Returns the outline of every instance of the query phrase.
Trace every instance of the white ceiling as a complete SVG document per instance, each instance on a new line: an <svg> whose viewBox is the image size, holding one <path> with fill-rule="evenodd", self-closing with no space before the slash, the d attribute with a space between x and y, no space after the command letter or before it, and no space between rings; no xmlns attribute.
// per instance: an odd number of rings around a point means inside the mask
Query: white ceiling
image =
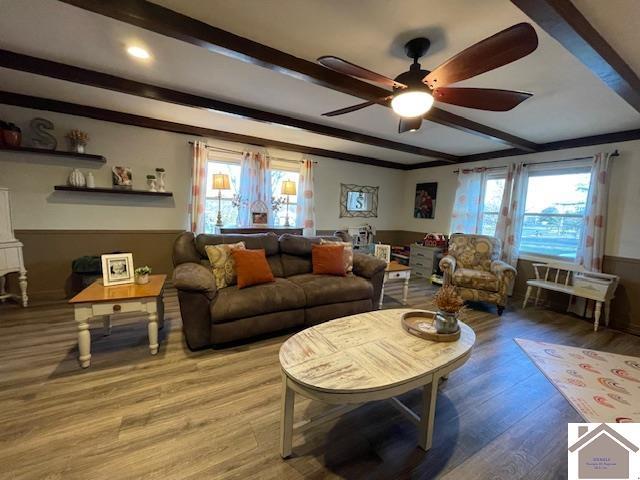
<svg viewBox="0 0 640 480"><path fill-rule="evenodd" d="M198 94L457 155L461 155L508 148L504 145L429 122L416 134L396 134L397 119L390 109L377 106L339 117L325 118L320 113L361 101L359 99L227 57L52 0L11 0L3 2L3 14L0 18L0 44L2 48ZM507 0L447 0L366 0L340 0L162 0L157 3L226 30L312 61L322 54L334 54L391 77L407 69L410 60L403 56L402 44L411 37L427 34L433 45L422 64L429 70L469 45L527 18ZM439 105L444 109L535 142L546 142L640 127L640 114L630 107L549 36L537 28L541 43L537 51L520 61L462 83L469 86L504 88L534 92L534 96L512 111L499 113ZM92 105L190 124L405 163L424 162L423 157L327 137L285 127L245 120L214 112L176 106L0 68L1 89ZM133 43L148 47L154 59L144 64L125 55L124 46ZM631 0L616 0L617 16ZM588 4L599 0L580 0Z"/></svg>

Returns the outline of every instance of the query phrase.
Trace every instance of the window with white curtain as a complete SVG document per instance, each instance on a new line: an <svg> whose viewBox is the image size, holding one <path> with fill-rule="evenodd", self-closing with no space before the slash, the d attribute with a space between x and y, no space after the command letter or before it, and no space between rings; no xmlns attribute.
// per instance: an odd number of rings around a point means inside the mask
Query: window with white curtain
<svg viewBox="0 0 640 480"><path fill-rule="evenodd" d="M569 165L564 163L531 164L528 168L528 178L525 195L525 206L519 254L552 257L568 261L575 261L583 226L591 172L589 160L571 162ZM504 187L506 174L504 170L488 170L484 176L481 201L482 207L478 224L478 233L485 235L495 235L496 228Z"/></svg>
<svg viewBox="0 0 640 480"><path fill-rule="evenodd" d="M241 169L239 160L226 155L212 152L207 167L207 184L205 208L205 233L214 233L218 210L218 191L212 188L214 174L222 173L229 175L231 190L221 190L221 213L223 224L229 226L237 225L238 208L233 202L239 191ZM271 177L273 197L281 201L281 207L274 217L273 226L281 226L285 225L286 209L286 197L281 194L282 182L286 180L294 181L298 188L299 176L299 163L294 161L272 160ZM297 201L297 196L291 195L289 199L289 219L290 225L295 225Z"/></svg>

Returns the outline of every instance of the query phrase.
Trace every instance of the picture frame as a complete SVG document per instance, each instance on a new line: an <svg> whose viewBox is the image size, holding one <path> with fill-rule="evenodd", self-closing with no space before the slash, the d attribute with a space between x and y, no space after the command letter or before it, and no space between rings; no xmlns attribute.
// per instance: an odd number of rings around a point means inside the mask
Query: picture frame
<svg viewBox="0 0 640 480"><path fill-rule="evenodd" d="M133 258L131 253L120 253L116 254L107 254L101 255L103 279L103 285L106 286L120 285L125 284L134 283L134 275Z"/></svg>
<svg viewBox="0 0 640 480"><path fill-rule="evenodd" d="M378 216L377 212L378 208L378 196L379 186L365 186L350 184L341 184L341 189L339 205L340 209L339 217L354 218L374 218Z"/></svg>
<svg viewBox="0 0 640 480"><path fill-rule="evenodd" d="M416 184L416 190L414 204L414 218L431 219L435 218L436 203L437 195L437 182L427 182L425 183L420 183Z"/></svg>
<svg viewBox="0 0 640 480"><path fill-rule="evenodd" d="M250 208L252 225L257 226L264 226L268 225L269 218L267 205L261 200L257 200L252 203Z"/></svg>
<svg viewBox="0 0 640 480"><path fill-rule="evenodd" d="M391 258L391 245L383 244L376 244L374 251L374 256L379 259L384 260L389 265Z"/></svg>
<svg viewBox="0 0 640 480"><path fill-rule="evenodd" d="M132 170L130 167L118 166L112 166L112 182L114 187L125 188L132 188Z"/></svg>

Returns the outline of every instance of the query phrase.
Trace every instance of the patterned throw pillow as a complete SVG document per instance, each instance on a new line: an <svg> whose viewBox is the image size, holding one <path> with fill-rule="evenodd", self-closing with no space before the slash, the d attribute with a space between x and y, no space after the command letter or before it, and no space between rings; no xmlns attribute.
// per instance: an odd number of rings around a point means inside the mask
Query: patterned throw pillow
<svg viewBox="0 0 640 480"><path fill-rule="evenodd" d="M231 253L234 250L245 250L245 242L237 242L239 243L231 244L206 245L205 250L210 262L212 271L214 276L217 288L219 289L236 284L237 278L235 262Z"/></svg>
<svg viewBox="0 0 640 480"><path fill-rule="evenodd" d="M340 245L344 246L344 261L345 271L348 273L353 271L353 246L351 242L332 241L323 239L321 239L321 244L336 245Z"/></svg>

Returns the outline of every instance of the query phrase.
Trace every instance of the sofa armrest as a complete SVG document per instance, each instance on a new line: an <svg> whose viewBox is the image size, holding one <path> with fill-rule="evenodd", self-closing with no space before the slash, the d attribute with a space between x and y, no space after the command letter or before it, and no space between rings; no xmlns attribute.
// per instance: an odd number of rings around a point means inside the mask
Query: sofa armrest
<svg viewBox="0 0 640 480"><path fill-rule="evenodd" d="M204 293L209 300L214 299L217 293L215 278L211 270L200 264L192 262L179 264L174 270L173 277L174 286L179 290Z"/></svg>
<svg viewBox="0 0 640 480"><path fill-rule="evenodd" d="M500 278L507 277L510 281L515 278L517 271L514 267L503 261L499 260L494 260L491 264L491 272Z"/></svg>
<svg viewBox="0 0 640 480"><path fill-rule="evenodd" d="M359 253L354 253L353 260L353 272L357 275L369 279L373 278L376 274L385 270L387 265L385 261L379 259L373 256Z"/></svg>

